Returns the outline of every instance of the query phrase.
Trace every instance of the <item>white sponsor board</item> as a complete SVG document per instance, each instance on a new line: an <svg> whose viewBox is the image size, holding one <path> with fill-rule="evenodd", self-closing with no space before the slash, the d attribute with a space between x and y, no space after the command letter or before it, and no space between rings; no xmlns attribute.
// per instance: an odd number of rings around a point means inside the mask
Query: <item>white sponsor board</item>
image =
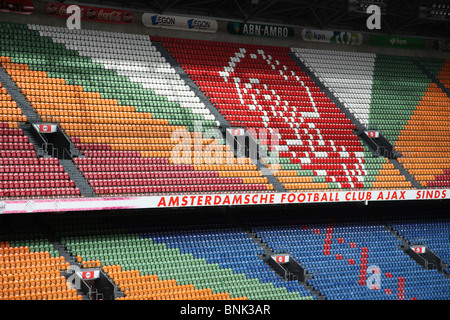
<svg viewBox="0 0 450 320"><path fill-rule="evenodd" d="M146 27L163 28L188 31L204 32L213 33L217 32L218 28L218 24L216 20L193 17L173 16L169 15L165 15L153 13L144 13L142 16L142 22Z"/></svg>
<svg viewBox="0 0 450 320"><path fill-rule="evenodd" d="M353 202L392 201L417 200L441 200L450 198L450 189L411 190L389 190L314 192L256 193L210 194L168 195L161 195L133 197L85 198L37 199L31 200L2 200L0 213L4 214L19 213L42 212L87 211L102 210L129 209L164 208L203 207L228 206L265 205L295 204L312 203Z"/></svg>

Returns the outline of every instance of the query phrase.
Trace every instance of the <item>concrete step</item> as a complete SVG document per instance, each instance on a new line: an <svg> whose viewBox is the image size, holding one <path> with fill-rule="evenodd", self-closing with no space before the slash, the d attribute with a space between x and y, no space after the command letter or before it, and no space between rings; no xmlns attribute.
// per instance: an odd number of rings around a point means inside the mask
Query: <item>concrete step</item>
<svg viewBox="0 0 450 320"><path fill-rule="evenodd" d="M70 179L75 183L76 187L78 187L81 193L84 197L95 197L96 195L93 188L89 185L89 183L84 177L73 162L74 161L70 160L59 159L60 164L64 167L65 171L69 174Z"/></svg>

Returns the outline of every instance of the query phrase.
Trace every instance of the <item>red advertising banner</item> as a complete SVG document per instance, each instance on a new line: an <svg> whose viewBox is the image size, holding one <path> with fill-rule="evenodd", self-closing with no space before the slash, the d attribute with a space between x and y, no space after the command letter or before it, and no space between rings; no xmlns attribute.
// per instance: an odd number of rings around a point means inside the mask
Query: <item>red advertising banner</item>
<svg viewBox="0 0 450 320"><path fill-rule="evenodd" d="M32 13L34 9L34 5L32 0L0 0L0 12L14 13L21 14L25 14L27 15Z"/></svg>
<svg viewBox="0 0 450 320"><path fill-rule="evenodd" d="M132 12L123 10L94 7L87 6L83 6L77 5L80 9L81 13L81 20L90 21L110 23L123 24L131 24L133 21L133 16ZM46 11L47 15L54 17L67 19L71 15L67 12L67 8L72 4L54 3L49 2L46 6Z"/></svg>

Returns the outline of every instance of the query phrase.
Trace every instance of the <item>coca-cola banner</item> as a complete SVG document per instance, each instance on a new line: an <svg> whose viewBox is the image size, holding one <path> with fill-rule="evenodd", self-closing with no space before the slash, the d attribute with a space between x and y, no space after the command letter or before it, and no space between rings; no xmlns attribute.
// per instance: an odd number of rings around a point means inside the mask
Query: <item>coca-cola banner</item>
<svg viewBox="0 0 450 320"><path fill-rule="evenodd" d="M90 21L111 23L124 24L131 24L133 21L133 16L132 12L123 10L94 7L86 6L79 6L81 13L81 20ZM46 11L47 15L54 17L63 18L67 19L71 14L67 13L67 9L71 4L53 3L49 2L46 6Z"/></svg>
<svg viewBox="0 0 450 320"><path fill-rule="evenodd" d="M30 14L32 13L34 9L34 5L32 0L0 0L0 12L14 13L23 14Z"/></svg>

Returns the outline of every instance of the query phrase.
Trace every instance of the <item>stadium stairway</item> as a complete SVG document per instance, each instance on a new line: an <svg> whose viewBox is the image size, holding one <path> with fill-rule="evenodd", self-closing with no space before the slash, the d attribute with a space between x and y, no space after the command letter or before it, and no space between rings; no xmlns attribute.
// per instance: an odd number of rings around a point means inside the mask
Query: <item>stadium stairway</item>
<svg viewBox="0 0 450 320"><path fill-rule="evenodd" d="M276 177L270 169L269 169L267 164L262 162L259 158L256 164L257 168L267 180L273 187L276 192L284 192L287 190L286 189L280 181Z"/></svg>
<svg viewBox="0 0 450 320"><path fill-rule="evenodd" d="M426 270L433 269L437 269L437 271L445 275L446 275L444 269L447 267L441 258L427 248L427 254L422 254L414 252L411 241L405 237L405 235L400 233L397 229L396 231L393 226L388 224L385 220L379 220L380 224L384 225L387 230L400 241L399 248L406 254L416 261L418 265L422 267Z"/></svg>
<svg viewBox="0 0 450 320"><path fill-rule="evenodd" d="M450 90L450 59L446 59L443 66L439 72L437 76L440 81L446 88Z"/></svg>
<svg viewBox="0 0 450 320"><path fill-rule="evenodd" d="M18 198L27 198L60 196L64 197L71 196L77 197L81 195L79 191L62 166L58 165L58 159L53 157L44 157L35 150L35 146L21 128L22 127L28 128L27 123L27 118L14 100L0 82L0 106L1 104L0 139L1 143L0 158L0 197L5 199Z"/></svg>
<svg viewBox="0 0 450 320"><path fill-rule="evenodd" d="M59 163L64 169L64 170L68 175L70 180L74 182L75 186L80 192L83 197L92 197L96 196L95 192L88 182L75 165L72 159L66 159L62 158L58 158ZM33 144L35 150L38 157L51 158L47 151L43 148L42 144L38 141L32 131L30 124L20 124L19 127L23 130L24 135L28 137L29 142ZM78 154L78 150L76 150L77 155Z"/></svg>
<svg viewBox="0 0 450 320"><path fill-rule="evenodd" d="M82 196L94 196L92 189L87 183L87 182L76 167L72 164L74 163L70 160L64 160L58 159L59 163L61 164L64 169L64 172L68 174L68 178L75 184L74 187L77 188ZM42 142L38 140L33 133L31 128L32 124L28 123L19 123L18 128L22 131L24 136L28 138L28 142L32 144L37 158L45 158L49 160L57 159L48 154L47 150L43 149Z"/></svg>
<svg viewBox="0 0 450 320"><path fill-rule="evenodd" d="M387 157L394 166L411 184L415 188L421 188L420 184L404 167L401 163L397 161L397 158L401 157L401 153L395 150L395 148L381 132L379 134L379 138L371 138L367 136L365 132L368 128L360 122L360 121L345 105L341 100L337 98L327 85L320 80L317 73L313 70L311 65L300 59L302 53L294 53L292 52L288 54L329 98L343 112L356 126L356 133L359 137L361 141L365 143L370 149L373 155L376 156Z"/></svg>
<svg viewBox="0 0 450 320"><path fill-rule="evenodd" d="M24 134L28 137L29 141L33 144L37 153L41 156L53 156L59 159L66 159L70 158L72 159L76 157L84 158L82 151L78 150L75 145L72 141L65 133L57 123L56 126L56 132L49 134L41 133L35 128L33 128L34 123L19 123L19 128L23 130Z"/></svg>
<svg viewBox="0 0 450 320"><path fill-rule="evenodd" d="M62 270L62 274L68 281L71 276L73 271L69 273L69 269L74 270L78 269L79 265L74 257L69 254L61 244L57 241L49 241L50 245L52 245L56 252L58 252L59 256L63 258L68 266L69 266L66 271ZM88 296L81 288L77 286L75 280L72 284L72 288L76 290L78 294L78 295L82 297L82 300L90 300ZM76 268L71 268L71 267L75 267Z"/></svg>
<svg viewBox="0 0 450 320"><path fill-rule="evenodd" d="M412 186L413 187L419 189L423 187L421 185L411 173L396 159L390 159L390 163L392 163L396 169L400 172L400 174L406 178L406 180L410 182ZM398 157L401 158L401 157L402 156Z"/></svg>
<svg viewBox="0 0 450 320"><path fill-rule="evenodd" d="M27 117L28 123L23 123L19 124L19 127L27 138L29 142L33 144L37 157L51 158L47 151L43 148L42 141L39 141L33 133L31 126L35 123L43 122L40 115L35 111L21 91L17 87L10 77L0 65L0 80L3 85L26 117ZM75 183L75 187L79 189L82 196L89 197L95 196L94 192L87 181L74 164L72 160L67 160L59 159L59 163L63 166L65 171L69 174L70 179ZM76 148L69 138L65 138L70 145L71 154L78 156L84 156ZM64 136L63 131L62 134Z"/></svg>

